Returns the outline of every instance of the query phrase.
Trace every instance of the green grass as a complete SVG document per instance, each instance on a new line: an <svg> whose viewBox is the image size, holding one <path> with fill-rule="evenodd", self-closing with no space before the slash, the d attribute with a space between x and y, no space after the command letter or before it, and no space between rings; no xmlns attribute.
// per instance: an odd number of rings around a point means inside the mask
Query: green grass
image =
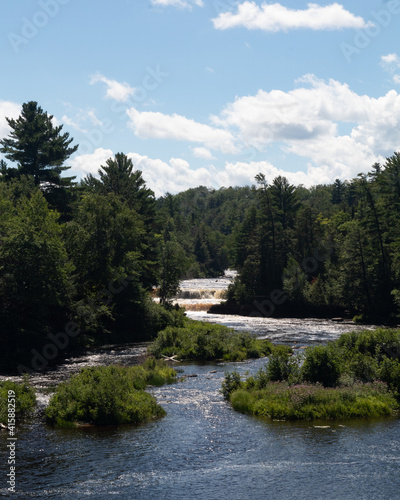
<svg viewBox="0 0 400 500"><path fill-rule="evenodd" d="M14 391L15 395L15 405L16 423L33 412L36 405L36 398L34 390L25 380L23 383L18 383L10 381L0 382L0 422L7 425L8 417L8 403L9 391Z"/></svg>
<svg viewBox="0 0 400 500"><path fill-rule="evenodd" d="M236 372L226 374L222 387L223 396L230 401L234 409L241 412L264 416L274 419L337 419L379 417L398 414L400 407L400 330L379 329L372 331L354 332L342 335L338 340L325 346L318 346L308 349L304 356L296 356L290 357L284 353L271 354L268 364L259 370L257 374L242 381Z"/></svg>
<svg viewBox="0 0 400 500"><path fill-rule="evenodd" d="M186 319L184 327L168 327L159 333L156 339L148 348L148 352L158 358L165 356L175 356L180 360L190 360L207 361L221 359L228 361L240 361L251 358L260 358L270 354L274 347L269 341L261 340L246 332L236 332L226 326L190 320Z"/></svg>
<svg viewBox="0 0 400 500"><path fill-rule="evenodd" d="M78 424L115 425L132 423L136 424L148 420L164 416L166 412L157 403L154 397L143 390L147 385L161 385L176 380L176 372L161 361L157 361L153 358L149 358L143 365L129 367L115 366L86 368L66 382L59 384L45 411L47 422L58 427L71 427Z"/></svg>
<svg viewBox="0 0 400 500"><path fill-rule="evenodd" d="M330 420L334 419L367 418L395 415L399 407L398 401L390 392L386 384L382 382L368 383L358 383L350 387L325 388L317 384L300 384L291 386L286 382L271 382L263 390L240 388L233 392L230 397L230 401L234 409L240 412L267 417L273 419L284 419L288 420L305 419L311 420L315 419Z"/></svg>

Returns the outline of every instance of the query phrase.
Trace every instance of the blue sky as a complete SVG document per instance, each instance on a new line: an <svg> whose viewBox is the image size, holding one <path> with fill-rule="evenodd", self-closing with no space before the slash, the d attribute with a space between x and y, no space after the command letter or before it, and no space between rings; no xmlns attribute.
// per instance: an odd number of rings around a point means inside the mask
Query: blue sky
<svg viewBox="0 0 400 500"><path fill-rule="evenodd" d="M51 0L6 2L0 22L0 59L3 71L0 86L0 138L9 134L5 117L18 117L23 101L36 100L81 146L68 163L78 178L97 171L107 158L120 151L129 155L157 196L201 185L212 187L253 184L255 175L262 171L269 182L278 175L286 175L292 183L308 186L353 178L400 149L400 0L354 1L309 3L297 0L277 2L217 0Z"/></svg>

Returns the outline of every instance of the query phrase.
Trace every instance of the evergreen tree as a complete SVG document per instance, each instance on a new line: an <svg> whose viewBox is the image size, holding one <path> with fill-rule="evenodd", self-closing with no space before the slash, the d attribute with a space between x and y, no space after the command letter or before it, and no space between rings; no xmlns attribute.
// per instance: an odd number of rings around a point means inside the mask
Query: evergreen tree
<svg viewBox="0 0 400 500"><path fill-rule="evenodd" d="M146 219L146 223L152 222L155 215L155 201L154 192L146 186L145 181L140 170L134 170L134 166L132 160L123 153L116 153L114 158L107 159L105 166L101 165L98 171L99 179L90 174L82 182L83 186L103 194L109 193L113 193L118 196L127 203L129 207L134 209Z"/></svg>
<svg viewBox="0 0 400 500"><path fill-rule="evenodd" d="M63 126L53 126L53 116L48 114L33 100L22 105L21 115L16 119L6 118L11 130L9 137L0 140L0 152L4 154L7 159L15 163L17 167L6 167L3 172L8 176L21 175L33 176L36 185L40 187L45 192L51 187L69 187L74 177L61 177L62 172L71 168L63 165L66 160L77 150L78 146L70 146L74 138L69 138L69 133L61 133Z"/></svg>

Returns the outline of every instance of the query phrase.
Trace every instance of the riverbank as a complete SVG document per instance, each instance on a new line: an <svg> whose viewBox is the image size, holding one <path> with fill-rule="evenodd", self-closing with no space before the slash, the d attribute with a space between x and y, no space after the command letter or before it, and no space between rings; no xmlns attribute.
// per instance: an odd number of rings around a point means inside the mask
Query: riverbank
<svg viewBox="0 0 400 500"><path fill-rule="evenodd" d="M244 380L235 372L226 375L223 385L223 395L232 405L235 410L272 419L329 419L368 418L399 415L400 404L400 330L376 329L378 330L344 334L336 341L324 346L316 346L307 350L304 356L290 357L282 353L271 355L267 365L256 374Z"/></svg>
<svg viewBox="0 0 400 500"><path fill-rule="evenodd" d="M299 304L285 300L279 305L275 304L270 300L261 297L251 303L239 304L232 300L224 301L218 304L211 304L207 311L208 314L231 315L235 315L249 317L259 317L285 319L293 318L298 319L310 318L331 320L353 324L359 324L363 325L376 324L386 326L395 327L399 325L399 318L393 318L377 315L368 317L356 314L343 307L323 305L315 306L307 304Z"/></svg>
<svg viewBox="0 0 400 500"><path fill-rule="evenodd" d="M248 316L270 317L281 318L310 318L327 319L338 318L349 321L352 320L352 316L345 308L333 306L322 306L316 307L314 306L300 305L286 301L280 305L273 304L270 300L259 298L252 303L240 304L231 300L225 301L218 304L212 304L207 313L214 314L224 314Z"/></svg>

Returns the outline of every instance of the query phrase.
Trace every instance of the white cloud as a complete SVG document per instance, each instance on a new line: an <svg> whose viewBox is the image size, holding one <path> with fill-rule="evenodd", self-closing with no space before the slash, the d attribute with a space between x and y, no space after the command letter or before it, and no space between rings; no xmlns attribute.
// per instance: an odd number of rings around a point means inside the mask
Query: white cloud
<svg viewBox="0 0 400 500"><path fill-rule="evenodd" d="M153 138L175 140L186 141L204 144L208 148L212 150L219 150L225 153L234 153L238 150L234 145L234 140L233 136L229 131L213 127L206 124L199 123L193 120L177 114L170 115L166 115L159 112L139 112L135 108L131 108L126 112L130 118L129 126L133 129L136 135L141 138Z"/></svg>
<svg viewBox="0 0 400 500"><path fill-rule="evenodd" d="M150 158L147 156L142 156L136 153L129 153L128 155L132 160L134 164L134 168L142 171L146 183L155 193L157 197L163 195L167 192L174 194L187 189L197 187L201 185L212 186L213 182L212 172L205 168L192 169L187 161L179 158L172 158L167 162L157 159Z"/></svg>
<svg viewBox="0 0 400 500"><path fill-rule="evenodd" d="M109 79L99 73L91 77L90 84L92 85L99 82L104 82L107 86L106 97L115 100L119 102L126 102L135 91L135 88L130 86L129 84L125 82L121 83L115 80Z"/></svg>
<svg viewBox="0 0 400 500"><path fill-rule="evenodd" d="M10 128L5 118L10 118L17 119L21 112L21 105L10 101L6 101L0 100L0 139L4 138L10 133Z"/></svg>
<svg viewBox="0 0 400 500"><path fill-rule="evenodd" d="M226 162L223 170L216 172L215 176L216 184L220 187L251 185L255 184L255 176L260 173L264 174L268 182L270 182L276 177L280 175L287 177L290 182L296 185L302 184L307 185L312 185L312 182L307 174L301 171L293 172L285 171L276 167L267 161L252 161L250 162L238 162L234 163Z"/></svg>
<svg viewBox="0 0 400 500"><path fill-rule="evenodd" d="M88 117L92 123L92 125L97 126L103 126L103 122L99 119L98 119L93 110L89 111L88 110L87 115Z"/></svg>
<svg viewBox="0 0 400 500"><path fill-rule="evenodd" d="M139 112L132 107L128 112L130 125L137 137L188 141L194 157L203 159L205 166L196 168L182 158L156 159L130 152L136 168L142 169L145 180L158 196L168 191L174 193L200 185L218 188L222 186L253 184L255 175L261 171L271 180L278 175L284 175L294 184L302 183L307 186L323 183L331 183L335 178L348 179L355 177L359 172L367 172L376 161L382 163L400 147L400 93L391 90L381 97L372 97L356 93L346 84L332 79L327 81L319 79L312 75L306 75L298 80L293 90L259 90L256 94L237 98L226 106L218 116L211 117L209 124L200 123L177 114L170 115L154 112ZM268 162L268 150L273 145L286 153L297 162L308 167L306 172L291 172L282 170ZM113 153L109 150L97 149L93 155L85 155L74 160L79 171L96 172L100 165ZM243 161L225 161L224 165L211 164L214 151L239 155L246 151L254 153Z"/></svg>
<svg viewBox="0 0 400 500"><path fill-rule="evenodd" d="M151 0L151 3L156 6L170 6L182 8L187 8L191 9L193 5L194 6L203 7L204 5L203 1L201 0Z"/></svg>
<svg viewBox="0 0 400 500"><path fill-rule="evenodd" d="M251 185L255 184L255 176L260 172L264 173L269 182L279 175L286 176L290 182L296 185L302 184L306 186L310 186L322 182L331 182L332 180L327 181L322 169L310 169L309 174L301 171L290 172L277 168L268 161L248 162L226 162L222 169L212 166L194 169L185 159L172 158L167 162L134 153L127 154L132 160L136 169L141 170L146 183L155 193L158 198L168 192L173 194L202 185L211 188L218 189L222 187Z"/></svg>
<svg viewBox="0 0 400 500"><path fill-rule="evenodd" d="M89 130L85 126L89 125L97 127L101 127L105 124L100 120L99 120L93 110L85 110L79 108L75 113L74 119L67 115L62 115L61 122L57 121L58 126L62 124L73 128L82 133L87 134Z"/></svg>
<svg viewBox="0 0 400 500"><path fill-rule="evenodd" d="M273 32L297 29L326 30L337 30L345 28L364 28L371 25L371 23L367 23L362 17L356 16L345 9L342 5L335 3L325 6L321 6L314 3L309 3L307 9L303 10L290 9L278 3L270 4L263 3L260 7L253 1L246 1L238 5L236 13L226 12L220 13L217 18L212 19L215 28L221 30L242 26L250 30L257 29Z"/></svg>
<svg viewBox="0 0 400 500"><path fill-rule="evenodd" d="M385 56L381 56L381 64L383 68L387 71L392 74L392 81L396 84L400 84L400 75L396 72L400 67L400 59L399 55L395 53L390 53L392 54L388 54Z"/></svg>
<svg viewBox="0 0 400 500"><path fill-rule="evenodd" d="M392 54L388 54L385 56L381 56L381 63L384 65L394 65L398 67L400 67L400 57L395 53L390 53Z"/></svg>
<svg viewBox="0 0 400 500"><path fill-rule="evenodd" d="M113 151L109 149L97 148L93 153L74 156L69 162L69 166L71 167L71 173L80 177L85 176L90 173L91 174L96 175L101 165L104 165L107 159L114 156Z"/></svg>
<svg viewBox="0 0 400 500"><path fill-rule="evenodd" d="M210 150L204 147L194 147L192 150L195 157L204 159L209 160L215 159L214 158Z"/></svg>
<svg viewBox="0 0 400 500"><path fill-rule="evenodd" d="M63 115L61 120L63 123L64 124L73 128L83 133L84 133L88 132L80 126L79 123L74 120L66 115Z"/></svg>
<svg viewBox="0 0 400 500"><path fill-rule="evenodd" d="M261 151L273 143L279 144L284 151L288 151L311 161L308 173L315 181L330 182L336 177L349 178L369 169L375 161L381 161L398 149L400 142L400 96L394 89L378 99L363 95L359 95L350 89L348 85L332 80L326 82L311 75L307 75L296 82L301 86L288 92L277 90L267 91L259 90L256 95L242 97L227 105L220 115L212 118L214 124L227 130L237 130L236 141ZM348 133L339 133L344 127Z"/></svg>
<svg viewBox="0 0 400 500"><path fill-rule="evenodd" d="M255 184L255 176L262 171L269 181L279 175L285 175L294 184L306 184L309 179L305 172L286 172L275 167L267 161L226 163L222 169L212 166L193 169L187 161L177 158L171 158L168 163L159 159L154 159L134 153L127 154L133 161L135 169L141 170L147 185L154 191L156 196L161 196L168 192L173 194L202 185L211 188L217 189L221 187L251 185Z"/></svg>

